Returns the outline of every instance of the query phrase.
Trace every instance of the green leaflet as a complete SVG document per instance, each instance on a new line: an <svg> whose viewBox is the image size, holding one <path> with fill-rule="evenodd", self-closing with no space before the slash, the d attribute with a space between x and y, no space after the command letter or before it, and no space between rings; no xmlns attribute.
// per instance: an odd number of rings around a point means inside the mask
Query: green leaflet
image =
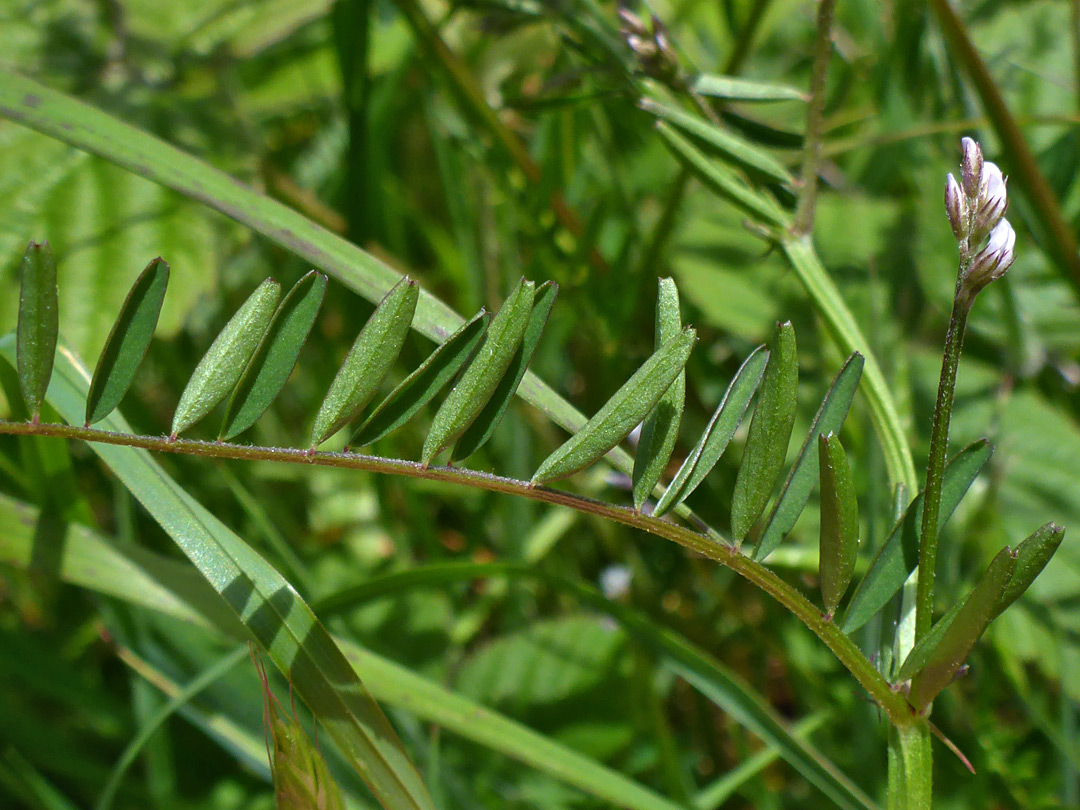
<svg viewBox="0 0 1080 810"><path fill-rule="evenodd" d="M918 542L922 512L922 493L920 492L894 526L858 586L845 612L842 629L849 634L860 628L876 614L902 586L917 565ZM949 462L945 468L939 519L939 530L943 527L980 471L992 454L992 448L986 440L980 440L966 447Z"/></svg>
<svg viewBox="0 0 1080 810"><path fill-rule="evenodd" d="M685 370L677 377L645 420L640 433L632 479L634 508L639 510L652 492L669 462L677 439L685 402ZM656 326L655 345L657 349L678 335L682 327L678 291L673 278L659 279L659 285L656 309Z"/></svg>
<svg viewBox="0 0 1080 810"><path fill-rule="evenodd" d="M746 213L767 225L779 228L786 227L788 219L786 212L772 199L761 194L752 188L729 168L710 158L665 122L658 122L657 131L667 146L680 161L708 187Z"/></svg>
<svg viewBox="0 0 1080 810"><path fill-rule="evenodd" d="M1021 542L1016 551L1016 566L1010 579L991 618L996 618L1026 591L1049 562L1063 540L1065 528L1053 523L1047 523Z"/></svg>
<svg viewBox="0 0 1080 810"><path fill-rule="evenodd" d="M268 329L280 297L281 285L269 277L254 291L221 331L197 365L181 396L175 412L170 433L175 436L198 422L232 392Z"/></svg>
<svg viewBox="0 0 1080 810"><path fill-rule="evenodd" d="M925 654L926 662L913 677L909 697L916 709L921 711L933 701L937 694L949 684L993 618L995 609L1015 570L1016 558L1010 548L1004 548L994 559L973 590L963 602L936 644ZM912 657L919 649L918 645L911 652Z"/></svg>
<svg viewBox="0 0 1080 810"><path fill-rule="evenodd" d="M505 301L489 327L485 340L476 355L465 369L436 414L422 448L421 461L427 466L439 452L454 443L480 414L495 392L501 379L511 364L529 322L534 299L534 283L523 278Z"/></svg>
<svg viewBox="0 0 1080 810"><path fill-rule="evenodd" d="M586 425L549 456L540 466L530 482L535 485L541 485L570 475L584 468L604 455L628 434L653 408L683 370L696 339L696 330L688 327L653 354L589 421Z"/></svg>
<svg viewBox="0 0 1080 810"><path fill-rule="evenodd" d="M490 401L457 441L451 455L453 461L464 460L487 442L502 419L526 371L537 346L558 293L558 284L548 280L535 290L533 307L520 345Z"/></svg>
<svg viewBox="0 0 1080 810"><path fill-rule="evenodd" d="M765 524L755 550L754 559L763 560L776 549L795 523L805 507L818 477L818 452L814 446L819 435L839 432L846 418L859 383L864 365L863 357L856 352L849 357L831 385L810 427L807 436Z"/></svg>
<svg viewBox="0 0 1080 810"><path fill-rule="evenodd" d="M38 420L53 368L58 330L58 297L55 260L48 242L38 243L30 241L22 259L17 334L17 371L23 399L34 421Z"/></svg>
<svg viewBox="0 0 1080 810"><path fill-rule="evenodd" d="M701 95L733 101L764 102L786 101L791 100L808 101L807 94L797 89L783 85L747 80L728 76L712 74L699 74L691 80L691 89Z"/></svg>
<svg viewBox="0 0 1080 810"><path fill-rule="evenodd" d="M480 343L490 322L489 314L481 310L434 350L423 363L404 380L376 407L349 441L350 446L365 446L385 436L407 422L445 386L473 354Z"/></svg>
<svg viewBox="0 0 1080 810"><path fill-rule="evenodd" d="M750 426L742 462L738 472L732 499L732 533L738 543L746 537L764 509L783 467L797 408L798 362L794 329L789 321L777 326L754 414Z"/></svg>
<svg viewBox="0 0 1080 810"><path fill-rule="evenodd" d="M684 461L675 477L655 507L653 515L661 516L680 503L696 489L719 460L737 429L748 406L761 380L769 355L765 346L759 346L747 358L737 372L695 447Z"/></svg>
<svg viewBox="0 0 1080 810"><path fill-rule="evenodd" d="M854 484L846 455L838 437L830 433L818 437L818 447L821 493L820 522L819 569L820 585L826 614L831 617L845 594L854 572L859 542L859 516Z"/></svg>
<svg viewBox="0 0 1080 810"><path fill-rule="evenodd" d="M228 404L220 436L227 441L252 426L268 408L281 390L294 368L321 305L327 284L325 276L313 270L298 281L282 301L266 333L259 344Z"/></svg>
<svg viewBox="0 0 1080 810"><path fill-rule="evenodd" d="M374 395L400 353L410 329L420 291L415 281L405 277L385 296L360 332L333 381L315 418L311 438L311 447L317 446L358 416Z"/></svg>
<svg viewBox="0 0 1080 810"><path fill-rule="evenodd" d="M725 157L748 169L759 172L772 180L789 185L794 183L794 179L784 166L770 155L752 144L725 131L711 122L685 112L677 108L645 97L639 103L642 109L668 122L683 132L696 138L712 147Z"/></svg>
<svg viewBox="0 0 1080 810"><path fill-rule="evenodd" d="M123 304L99 358L88 393L85 418L86 424L93 424L104 418L116 408L130 387L147 352L157 324L169 279L169 265L160 257L151 261L136 280Z"/></svg>

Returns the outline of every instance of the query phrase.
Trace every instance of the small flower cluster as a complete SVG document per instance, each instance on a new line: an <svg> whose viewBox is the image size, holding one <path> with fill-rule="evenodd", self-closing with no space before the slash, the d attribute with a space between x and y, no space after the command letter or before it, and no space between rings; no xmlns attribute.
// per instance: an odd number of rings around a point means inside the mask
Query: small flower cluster
<svg viewBox="0 0 1080 810"><path fill-rule="evenodd" d="M947 179L945 197L946 209L952 229L960 245L962 258L967 258L961 264L964 286L972 297L988 284L1002 276L1014 261L1015 232L1009 222L1003 218L1007 207L1006 178L996 164L983 160L981 147L971 138L962 138L962 175L960 183L950 172Z"/></svg>
<svg viewBox="0 0 1080 810"><path fill-rule="evenodd" d="M635 55L644 73L660 81L669 82L678 75L678 60L669 40L664 26L655 15L651 15L651 28L637 15L625 8L620 8L618 12L620 20L620 32L628 46Z"/></svg>

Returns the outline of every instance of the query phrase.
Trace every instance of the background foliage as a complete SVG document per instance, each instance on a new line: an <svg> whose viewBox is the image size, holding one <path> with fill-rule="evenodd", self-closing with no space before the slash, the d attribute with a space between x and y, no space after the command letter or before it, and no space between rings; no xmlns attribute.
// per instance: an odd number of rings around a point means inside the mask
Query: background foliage
<svg viewBox="0 0 1080 810"><path fill-rule="evenodd" d="M613 4L589 1L472 0L454 5L421 4L505 128L496 132L462 102L462 84L415 37L413 3L296 1L6 0L0 4L0 62L156 134L283 201L411 274L460 313L496 307L520 276L558 281L562 290L531 368L586 413L593 413L651 352L656 276L673 274L701 340L689 364L683 454L701 430L742 359L784 318L796 323L802 374L798 437L841 361L784 259L744 226L742 216L681 173L631 94ZM340 615L333 630L681 803L759 750L760 742L695 691L617 624L600 616L559 581L598 583L646 615L655 628L672 627L740 673L786 718L815 720L814 743L862 788L879 799L884 779L884 728L854 682L790 616L738 577L666 543L559 509L468 489L324 469L169 458L161 463L197 499L268 558L310 601L389 573L455 561L524 563L553 578L494 577L390 592ZM1013 168L931 11L916 3L840 2L826 109L824 181L814 234L821 256L884 366L922 467L955 268L955 245L939 199L945 173L955 167L960 134L977 134L989 158ZM267 274L291 286L309 267L204 206L5 120L0 123L0 334L14 328L18 261L29 238L50 240L59 262L61 339L92 363L133 278L157 254L174 272L155 342L122 412L138 432L165 433L187 376L224 321ZM90 806L124 745L164 700L143 676L183 684L230 649L219 637L148 610L5 567L0 574L0 796L17 804ZM938 593L960 594L997 549L1049 520L1080 527L1080 308L1027 197L1013 185L1011 218L1019 233L1016 265L976 306L960 374L953 449L988 434L997 452L944 535ZM975 777L946 754L937 758L940 806L1056 807L1080 802L1076 713L1080 692L1080 551L1067 538L1052 565L974 654L973 675L941 698L936 721L974 762ZM1076 3L988 2L964 9L964 22L1074 229L1080 217L1080 133ZM241 666L215 682L157 734L117 797L118 806L241 807L272 804L259 747L261 692L254 672ZM684 1L654 4L687 68L806 87L813 40L813 3ZM82 445L6 439L0 443L0 486L6 496L45 507L127 543L175 556L162 532ZM396 709L393 719L440 807L591 807L602 801ZM248 436L262 445L304 446L312 413L371 306L335 283L286 391ZM470 465L526 479L564 434L520 402ZM795 167L806 108L793 101L726 107L725 121ZM891 508L865 403L857 400L844 434L865 511L881 517ZM822 799L793 768L780 763L739 781L731 806L800 807ZM805 583L816 570L817 512L810 508L772 561L792 583ZM739 452L730 452L690 503L700 514L725 526ZM585 492L629 503L626 481L597 470L580 479ZM405 428L376 445L380 454L418 458L423 433ZM415 368L432 344L410 335L400 367ZM582 222L578 236L556 214L562 200ZM364 802L364 791L342 770L345 787ZM506 149L506 131L531 159Z"/></svg>

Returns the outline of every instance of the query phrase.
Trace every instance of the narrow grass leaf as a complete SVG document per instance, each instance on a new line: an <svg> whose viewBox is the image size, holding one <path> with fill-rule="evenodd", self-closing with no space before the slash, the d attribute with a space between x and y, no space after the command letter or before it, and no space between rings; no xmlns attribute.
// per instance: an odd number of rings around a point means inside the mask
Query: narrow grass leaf
<svg viewBox="0 0 1080 810"><path fill-rule="evenodd" d="M714 149L721 155L747 169L758 172L771 180L786 184L794 184L794 178L782 164L770 155L752 144L724 130L712 123L672 106L646 98L641 100L640 105L644 110L676 127L682 132L700 140Z"/></svg>
<svg viewBox="0 0 1080 810"><path fill-rule="evenodd" d="M630 432L652 409L683 370L696 340L696 330L688 327L654 353L587 423L584 427L549 456L541 465L532 478L532 484L541 485L570 475L590 465L610 450Z"/></svg>
<svg viewBox="0 0 1080 810"><path fill-rule="evenodd" d="M835 378L812 422L806 438L762 530L754 555L756 560L764 560L778 547L785 536L790 532L806 505L818 478L818 451L816 445L818 436L839 432L846 418L859 383L864 365L863 357L856 353L850 356Z"/></svg>
<svg viewBox="0 0 1080 810"><path fill-rule="evenodd" d="M441 344L373 410L348 443L352 446L364 446L384 437L407 422L442 389L474 354L481 342L490 322L490 315L482 310Z"/></svg>
<svg viewBox="0 0 1080 810"><path fill-rule="evenodd" d="M714 74L699 74L691 80L691 89L701 95L733 101L760 102L795 101L808 101L807 94L798 89L783 85Z"/></svg>
<svg viewBox="0 0 1080 810"><path fill-rule="evenodd" d="M312 270L296 283L281 303L229 401L220 436L224 439L230 439L252 426L269 407L284 386L297 362L301 350L309 334L322 302L327 283L326 277Z"/></svg>
<svg viewBox="0 0 1080 810"><path fill-rule="evenodd" d="M632 478L634 507L640 510L667 467L677 439L685 402L685 370L677 377L645 420L641 430ZM674 279L664 278L659 281L656 315L655 348L659 348L678 335L682 327L678 291Z"/></svg>
<svg viewBox="0 0 1080 810"><path fill-rule="evenodd" d="M451 456L453 461L464 460L487 442L503 418L526 371L539 342L559 289L556 283L549 280L536 289L531 313L520 345L506 372L488 403L455 444Z"/></svg>
<svg viewBox="0 0 1080 810"><path fill-rule="evenodd" d="M357 418L374 395L400 353L410 329L419 294L419 288L415 281L405 277L382 300L357 337L333 381L315 418L311 438L311 447L317 446L350 422Z"/></svg>
<svg viewBox="0 0 1080 810"><path fill-rule="evenodd" d="M719 460L739 426L753 396L760 382L770 354L763 344L749 355L737 372L697 444L684 461L675 477L655 507L653 514L660 517L679 504L697 488Z"/></svg>
<svg viewBox="0 0 1080 810"><path fill-rule="evenodd" d="M1047 523L1021 542L1016 551L1016 565L1012 575L996 607L992 618L996 618L1028 589L1049 562L1063 540L1065 528L1053 523Z"/></svg>
<svg viewBox="0 0 1080 810"><path fill-rule="evenodd" d="M917 566L918 543L922 516L922 493L920 492L894 526L873 560L867 572L860 582L845 612L842 628L846 633L852 633L876 615L899 590ZM980 440L966 447L949 462L944 470L941 505L939 515L939 531L945 524L993 452L988 441Z"/></svg>
<svg viewBox="0 0 1080 810"><path fill-rule="evenodd" d="M195 585L208 583L218 595L207 607L223 628L235 629L237 617L294 685L298 694L335 741L344 757L364 780L384 807L430 810L434 807L420 778L389 722L358 678L353 667L301 597L273 567L175 482L145 450L91 443L91 448L194 564L206 582L190 581L186 594L206 593ZM60 350L48 399L67 422L78 422L89 377L67 351ZM105 419L105 429L131 434L131 427L115 413ZM11 340L0 340L0 355L13 358ZM222 615L220 600L228 604L231 613Z"/></svg>
<svg viewBox="0 0 1080 810"><path fill-rule="evenodd" d="M854 484L846 454L838 438L832 433L818 437L818 448L821 491L819 561L819 579L826 615L832 616L847 590L854 572L859 542L859 516Z"/></svg>
<svg viewBox="0 0 1080 810"><path fill-rule="evenodd" d="M58 297L55 260L48 242L38 243L30 241L22 258L17 333L17 370L22 396L33 421L38 420L53 368L58 331Z"/></svg>
<svg viewBox="0 0 1080 810"><path fill-rule="evenodd" d="M493 396L503 376L507 371L517 351L529 322L535 294L534 283L522 278L494 318L481 347L465 369L437 412L422 448L421 461L427 466L438 453L455 442L476 419Z"/></svg>
<svg viewBox="0 0 1080 810"><path fill-rule="evenodd" d="M794 329L789 321L777 326L750 427L742 461L736 479L732 500L732 532L737 541L744 539L762 513L782 470L797 408L798 362Z"/></svg>
<svg viewBox="0 0 1080 810"><path fill-rule="evenodd" d="M168 264L159 257L150 262L134 283L114 324L97 363L86 404L85 419L86 425L99 422L115 409L129 389L148 350L158 321L170 274Z"/></svg>
<svg viewBox="0 0 1080 810"><path fill-rule="evenodd" d="M780 228L786 227L788 218L783 209L772 199L759 193L752 188L732 170L709 157L669 124L662 121L657 123L657 130L665 144L684 165L708 187L746 213L769 226Z"/></svg>
<svg viewBox="0 0 1080 810"><path fill-rule="evenodd" d="M179 400L172 422L171 435L176 436L201 420L233 391L268 329L279 301L281 285L269 277L254 291L223 328L195 368Z"/></svg>
<svg viewBox="0 0 1080 810"><path fill-rule="evenodd" d="M994 616L994 612L1013 574L1016 564L1016 554L1006 547L996 556L971 593L967 597L937 644L928 654L926 664L912 677L910 699L917 710L922 711L951 682Z"/></svg>

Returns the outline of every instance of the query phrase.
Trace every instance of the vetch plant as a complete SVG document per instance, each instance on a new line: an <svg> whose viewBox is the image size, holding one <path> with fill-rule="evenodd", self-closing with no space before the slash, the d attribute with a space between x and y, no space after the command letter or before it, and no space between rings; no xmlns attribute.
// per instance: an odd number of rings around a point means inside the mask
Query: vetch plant
<svg viewBox="0 0 1080 810"><path fill-rule="evenodd" d="M685 400L684 369L697 340L694 328L683 326L674 281L659 281L655 352L594 416L542 462L527 482L433 463L448 448L454 460L465 460L491 436L524 376L556 297L557 285L520 281L492 320L482 311L455 332L378 404L370 404L400 352L420 295L417 283L404 278L385 296L355 340L314 418L310 448L299 450L228 443L263 415L283 388L315 323L328 281L313 270L280 301L278 283L268 279L249 298L208 349L183 392L168 437L141 436L117 429L112 413L130 386L149 345L168 281L168 267L157 258L135 282L89 381L70 358L53 372L57 294L48 246L30 243L23 265L18 337L0 344L0 351L16 367L29 414L40 413L44 381L54 378L45 399L70 423L1 422L0 433L82 439L97 447L136 448L214 458L257 459L338 467L446 481L571 507L667 538L733 569L779 601L824 642L889 718L898 762L890 767L890 808L928 808L931 795L930 713L935 697L957 677L986 626L1033 583L1062 541L1063 529L1048 523L1014 549L1002 549L970 593L935 623L932 618L938 533L991 453L987 442L977 442L945 464L957 369L967 316L978 292L1006 271L1014 258L1014 233L1003 216L1007 204L1004 177L971 140L965 139L962 179L946 181L946 211L961 248L953 315L946 341L925 486L902 513L839 616L856 569L860 535L859 503L840 433L865 367L861 355L849 356L830 387L779 490L795 416L799 368L793 325L779 323L770 344L749 354L698 441L666 488L658 484L671 458ZM282 669L297 681L297 690L386 807L429 807L425 790L384 717L365 694L335 644L295 593L237 538L199 549L181 525L162 522ZM917 569L916 644L892 675L880 672L849 635L880 613ZM819 564L820 602L815 604L764 566L808 504L815 486L819 489L820 531ZM630 506L597 501L546 486L597 463L643 421ZM722 456L755 395L756 401L731 498L732 538L700 521L683 503ZM418 462L317 449L330 435L359 422L349 446L360 447L405 425L456 376L429 428ZM227 398L220 440L207 443L179 437ZM810 778L841 804L861 803L857 790L822 772ZM342 688L360 689L361 701L337 718L335 704L349 706ZM276 641L276 622L291 628L293 640L285 650ZM213 534L212 521L193 501L185 508ZM673 509L694 529L660 518ZM106 422L106 430L81 425L80 405L88 422ZM102 456L110 465L121 464L115 450ZM277 617L268 625L263 611L272 607ZM162 504L143 500L154 515ZM222 566L237 573L221 579ZM316 782L328 778L322 764ZM656 506L642 510L651 495Z"/></svg>

